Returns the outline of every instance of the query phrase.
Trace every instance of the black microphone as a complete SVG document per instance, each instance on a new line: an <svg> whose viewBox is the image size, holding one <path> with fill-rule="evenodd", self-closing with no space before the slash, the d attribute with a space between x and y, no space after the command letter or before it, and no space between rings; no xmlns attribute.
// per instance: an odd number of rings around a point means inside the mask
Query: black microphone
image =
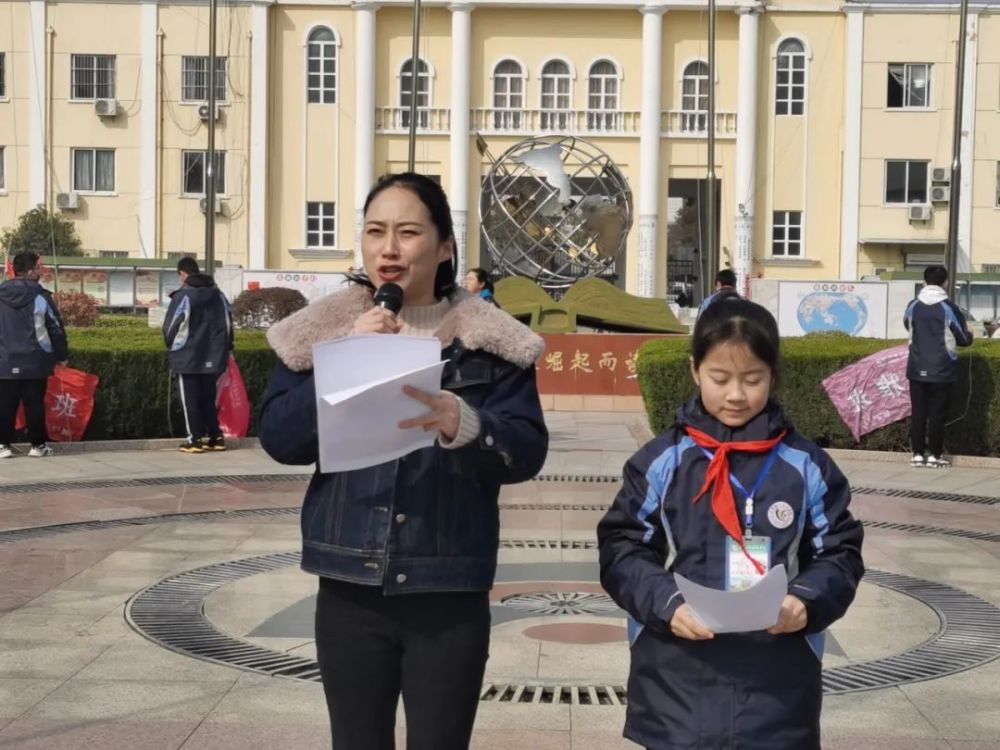
<svg viewBox="0 0 1000 750"><path fill-rule="evenodd" d="M377 291L374 297L375 306L386 309L394 314L398 314L403 305L403 291L401 287L394 283L390 282L382 285Z"/></svg>

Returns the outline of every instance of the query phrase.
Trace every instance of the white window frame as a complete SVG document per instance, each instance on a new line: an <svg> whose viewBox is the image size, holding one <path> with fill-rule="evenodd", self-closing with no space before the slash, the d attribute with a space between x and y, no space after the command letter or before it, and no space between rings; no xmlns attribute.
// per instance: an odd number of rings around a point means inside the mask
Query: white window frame
<svg viewBox="0 0 1000 750"><path fill-rule="evenodd" d="M6 78L6 53L1 51L0 52L0 101L7 101L9 97L7 93Z"/></svg>
<svg viewBox="0 0 1000 750"><path fill-rule="evenodd" d="M575 72L569 61L559 57L555 57L544 61L540 68L539 79L540 83L539 92L540 126L542 130L564 131L569 129L572 122L571 113L573 109ZM546 73L546 68L554 64L565 66L565 72L553 73ZM546 84L549 80L553 82L553 91L546 92ZM565 80L567 91L559 92L559 84ZM546 97L552 97L552 106L547 106ZM565 106L560 106L560 100L565 101Z"/></svg>
<svg viewBox="0 0 1000 750"><path fill-rule="evenodd" d="M493 67L491 91L492 95L491 107L494 111L494 120L493 127L497 130L519 130L524 122L527 99L527 78L526 67L519 60L509 57L505 57L497 62ZM518 73L502 73L498 72L501 65L509 63L517 67ZM511 83L515 80L519 80L521 91L515 95L511 91ZM505 81L507 91L498 91L498 81ZM516 96L520 101L520 106L512 106L511 101ZM506 106L498 106L497 101L501 96L506 102Z"/></svg>
<svg viewBox="0 0 1000 750"><path fill-rule="evenodd" d="M918 63L914 62L900 63L892 62L887 64L886 71L886 99L885 106L887 111L927 111L933 109L933 103L932 98L935 90L933 79L935 67L933 63ZM926 83L929 90L925 92L926 104L918 106L907 104L907 98L909 98L912 69L917 67L926 68ZM888 102L888 83L892 68L900 66L904 67L903 102L902 106L890 106Z"/></svg>
<svg viewBox="0 0 1000 750"><path fill-rule="evenodd" d="M208 55L184 55L181 59L181 102L187 104L199 104L206 103L209 97L207 85L208 69ZM228 103L228 57L216 55L216 74L217 80L221 75L221 92L217 91L216 101L217 105L224 105ZM186 79L190 76L200 76L204 78L207 82L189 84ZM204 88L204 96L189 96L189 88ZM195 61L204 64L204 69L200 71L195 69L189 70L188 66Z"/></svg>
<svg viewBox="0 0 1000 750"><path fill-rule="evenodd" d="M117 157L115 149L110 149L87 147L70 149L70 173L71 191L86 195L101 195L112 196L117 194ZM97 152L111 153L113 162L113 185L110 190L100 190L96 189L97 179ZM90 152L92 156L92 166L94 185L93 189L85 189L78 186L76 182L76 155L83 152Z"/></svg>
<svg viewBox="0 0 1000 750"><path fill-rule="evenodd" d="M805 257L804 211L778 210L772 212L771 233L771 258L800 259ZM775 237L775 231L779 228L783 229L784 238L780 242L783 252L776 252L779 242ZM799 239L795 241L789 238L790 229L799 229ZM789 247L797 241L798 253L794 254L789 253ZM793 216L797 216L798 222L794 224L791 220ZM782 222L777 221L781 215Z"/></svg>
<svg viewBox="0 0 1000 750"><path fill-rule="evenodd" d="M328 250L337 248L337 207L335 201L307 201L306 206L305 239L305 248L310 249ZM333 220L333 229L329 231L324 230L322 222L326 219ZM319 221L317 230L309 230L309 221L314 218ZM332 239L332 244L324 244L323 239L324 235L329 235ZM313 234L317 236L318 244L313 244L309 238ZM314 217L311 212L312 207L317 207L318 211ZM330 214L325 213L324 206L330 206Z"/></svg>
<svg viewBox="0 0 1000 750"><path fill-rule="evenodd" d="M418 128L428 128L430 121L430 110L433 105L433 81L436 76L433 66L425 57L417 57L418 67L416 78L417 114L418 118L417 122ZM407 57L400 63L397 74L398 94L397 100L402 111L400 121L403 127L409 127L409 104L404 104L404 81L408 85L411 77L409 73L404 72L411 58ZM426 102L425 106L420 106L420 97L426 93ZM421 85L426 81L426 92L421 92ZM420 71L419 64L423 64L424 69Z"/></svg>
<svg viewBox="0 0 1000 750"><path fill-rule="evenodd" d="M789 36L779 40L775 57L775 82L774 89L775 101L774 112L776 117L802 117L806 115L809 92L809 60L811 56L808 45L801 37ZM803 81L801 85L802 91L801 101L793 95L796 85L793 80L796 64L800 64ZM779 79L783 57L788 61L787 73L789 77L785 84L780 83ZM792 43L797 43L802 47L802 51L790 52L782 49ZM800 103L802 108L800 113L793 112L795 103ZM783 87L787 93L784 98L779 94ZM778 111L782 106L786 107L784 112Z"/></svg>
<svg viewBox="0 0 1000 750"><path fill-rule="evenodd" d="M587 86L587 130L602 132L611 132L619 130L622 80L621 67L613 60L607 57L602 57L592 62L588 69ZM595 67L604 64L611 66L612 73L594 73ZM595 96L599 99L601 106L596 108L591 105ZM595 81L598 85L598 92L593 91ZM613 91L608 92L609 84L613 84ZM610 97L613 105L607 106Z"/></svg>
<svg viewBox="0 0 1000 750"><path fill-rule="evenodd" d="M182 162L181 167L181 196L187 198L201 198L206 196L207 178L204 165L207 161L207 150L187 149L181 151ZM203 183L203 188L201 192L186 192L186 163L188 154L198 154L202 155ZM221 167L220 171L223 181L222 190L219 189L218 175L216 175L216 186L215 197L221 199L228 197L226 190L229 182L226 178L227 164L227 151L218 149L215 153L217 158L221 157Z"/></svg>
<svg viewBox="0 0 1000 750"><path fill-rule="evenodd" d="M334 105L338 103L339 92L340 54L340 38L337 32L330 24L319 24L310 28L306 36L306 104ZM333 74L334 80L332 90L324 84L324 79L328 74L323 69L323 64L327 59L323 54L328 48L332 48ZM314 40L312 36L321 31L328 31L333 36L333 40ZM310 66L314 59L319 61L321 70L317 73L310 72ZM312 76L319 76L319 87L313 86L311 80ZM333 93L330 101L325 101L327 93ZM313 101L311 97L315 92L318 96L318 101ZM314 44L318 49L318 54L314 54Z"/></svg>
<svg viewBox="0 0 1000 750"><path fill-rule="evenodd" d="M706 133L708 128L708 100L711 84L707 70L708 64L704 59L696 59L688 62L682 70L680 96L683 132ZM692 95L685 92L686 84L689 80L694 82L695 91ZM693 73L694 66L705 66L705 72ZM694 108L688 106L688 100L693 97L694 101ZM703 102L705 108L701 108Z"/></svg>
<svg viewBox="0 0 1000 750"><path fill-rule="evenodd" d="M128 251L101 250L97 253L99 258L119 259L126 259L130 256Z"/></svg>
<svg viewBox="0 0 1000 750"><path fill-rule="evenodd" d="M906 207L914 205L926 205L930 203L931 165L931 161L924 159L885 159L883 171L883 189L882 193L884 206L894 208ZM903 163L907 164L905 175L906 193L904 202L889 202L887 194L888 186L888 171L890 163ZM921 201L909 201L909 172L911 164L924 164L926 169L925 199Z"/></svg>
<svg viewBox="0 0 1000 750"><path fill-rule="evenodd" d="M81 53L83 54L71 54L70 59L71 64L70 79L70 101L81 102L91 102L101 99L115 99L117 90L116 80L117 76L117 55ZM110 92L105 91L103 96L98 96L97 85L98 60L103 61L110 60ZM93 88L93 96L77 96L77 76L89 72L92 77L90 84ZM83 64L89 60L90 65Z"/></svg>

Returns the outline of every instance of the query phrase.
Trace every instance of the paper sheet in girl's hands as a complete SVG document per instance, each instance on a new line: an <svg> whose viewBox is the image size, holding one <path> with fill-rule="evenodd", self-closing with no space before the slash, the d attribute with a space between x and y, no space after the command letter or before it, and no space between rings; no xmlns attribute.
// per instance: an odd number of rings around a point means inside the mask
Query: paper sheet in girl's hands
<svg viewBox="0 0 1000 750"><path fill-rule="evenodd" d="M314 345L314 375L317 400L319 443L319 468L324 474L370 467L396 459L435 442L438 433L417 429L401 430L398 422L426 414L429 408L401 392L405 384L433 394L440 392L441 374L445 361L441 361L441 345L439 339L391 335L364 335Z"/></svg>
<svg viewBox="0 0 1000 750"><path fill-rule="evenodd" d="M699 621L714 633L730 633L766 630L777 623L781 605L788 588L787 574L783 565L777 565L751 587L740 591L725 591L709 588L693 582L676 573L674 577L681 594Z"/></svg>

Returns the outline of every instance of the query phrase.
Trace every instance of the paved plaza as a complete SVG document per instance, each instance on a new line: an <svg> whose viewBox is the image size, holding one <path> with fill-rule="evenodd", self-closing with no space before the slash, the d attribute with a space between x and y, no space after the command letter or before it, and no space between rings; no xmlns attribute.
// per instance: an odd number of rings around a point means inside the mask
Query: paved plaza
<svg viewBox="0 0 1000 750"><path fill-rule="evenodd" d="M186 455L155 445L143 450L69 451L45 461L19 457L0 465L0 748L104 748L134 750L287 748L293 750L330 747L327 721L311 635L316 579L298 570L298 513L309 469L277 465L251 444L224 454ZM1000 750L1000 460L938 471L910 469L905 458L833 452L855 489L854 511L866 524L865 557L869 572L847 617L833 627L825 656L824 748L832 750ZM649 436L642 414L548 413L553 448L540 480L504 489L501 498L502 540L494 606L491 651L473 745L478 750L608 750L635 747L621 738L628 659L624 616L602 592L597 579L595 525L614 494L623 461ZM406 736L401 712L397 734Z"/></svg>

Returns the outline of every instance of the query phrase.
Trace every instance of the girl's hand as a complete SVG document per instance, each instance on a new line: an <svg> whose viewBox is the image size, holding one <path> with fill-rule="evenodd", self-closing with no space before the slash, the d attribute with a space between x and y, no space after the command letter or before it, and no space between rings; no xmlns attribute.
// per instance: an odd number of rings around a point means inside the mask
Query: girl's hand
<svg viewBox="0 0 1000 750"><path fill-rule="evenodd" d="M352 329L352 335L379 333L384 334L397 334L402 326L395 314L381 307L374 307L357 318Z"/></svg>
<svg viewBox="0 0 1000 750"><path fill-rule="evenodd" d="M425 431L436 430L444 439L450 442L454 440L458 432L461 412L457 396L445 390L435 396L410 386L404 386L403 391L406 395L429 407L431 411L423 416L399 422L399 429L410 429L422 426Z"/></svg>
<svg viewBox="0 0 1000 750"><path fill-rule="evenodd" d="M766 632L776 635L780 634L793 633L803 630L807 623L807 613L805 605L800 599L792 595L786 595L782 603L777 623Z"/></svg>
<svg viewBox="0 0 1000 750"><path fill-rule="evenodd" d="M693 611L689 605L685 603L676 610L670 622L671 631L675 636L691 640L708 640L714 638L714 633L704 626L694 615Z"/></svg>

